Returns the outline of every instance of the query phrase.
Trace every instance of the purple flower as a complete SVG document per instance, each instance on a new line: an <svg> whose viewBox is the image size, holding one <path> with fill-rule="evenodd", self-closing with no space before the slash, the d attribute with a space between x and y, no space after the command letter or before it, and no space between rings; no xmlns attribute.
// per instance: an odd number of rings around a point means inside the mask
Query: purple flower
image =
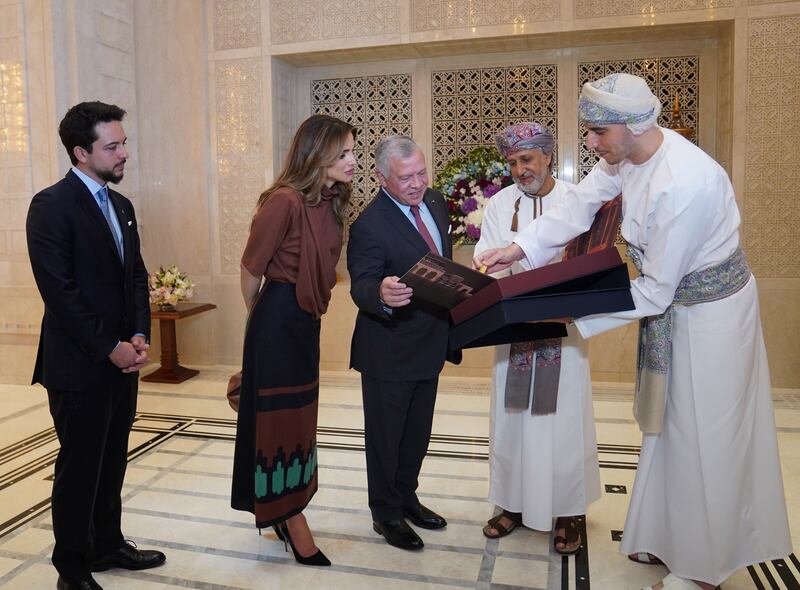
<svg viewBox="0 0 800 590"><path fill-rule="evenodd" d="M502 189L499 185L492 183L485 187L483 191L485 198L490 198Z"/></svg>
<svg viewBox="0 0 800 590"><path fill-rule="evenodd" d="M478 201L473 197L469 197L462 202L461 208L464 213L467 214L478 209Z"/></svg>
<svg viewBox="0 0 800 590"><path fill-rule="evenodd" d="M479 227L477 227L472 224L467 224L466 229L466 233L469 237L477 240L480 239L481 232Z"/></svg>

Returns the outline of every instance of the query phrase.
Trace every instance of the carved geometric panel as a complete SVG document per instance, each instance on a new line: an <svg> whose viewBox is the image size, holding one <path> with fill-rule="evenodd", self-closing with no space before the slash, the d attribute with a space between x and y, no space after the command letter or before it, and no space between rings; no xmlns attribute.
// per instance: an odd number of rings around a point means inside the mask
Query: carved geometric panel
<svg viewBox="0 0 800 590"><path fill-rule="evenodd" d="M374 174L373 153L378 142L385 137L395 134L412 135L412 83L410 74L393 74L388 75L318 80L311 81L311 113L322 113L337 117L356 127L357 133L354 149L357 165L353 179L351 205L348 212L348 222L353 221L373 197L379 186Z"/></svg>
<svg viewBox="0 0 800 590"><path fill-rule="evenodd" d="M748 56L745 185L742 226L745 250L754 273L760 276L779 278L800 278L800 209L797 205L797 188L800 184L800 172L796 162L796 143L800 130L800 16L775 17L749 20L748 43Z"/></svg>
<svg viewBox="0 0 800 590"><path fill-rule="evenodd" d="M219 61L215 65L216 101L217 167L221 269L224 274L238 274L241 255L247 238L250 223L259 194L264 190L264 173L263 130L261 108L261 58Z"/></svg>
<svg viewBox="0 0 800 590"><path fill-rule="evenodd" d="M661 100L662 108L658 123L667 128L671 118L676 92L678 96L681 115L686 126L694 129L694 136L692 140L695 144L699 135L699 56L683 56L681 57L649 58L644 59L590 62L578 63L578 75L579 89L584 83L594 81L615 72L625 72L644 78L653 92ZM594 152L585 147L586 130L579 125L579 149L578 180L583 179L599 159Z"/></svg>
<svg viewBox="0 0 800 590"><path fill-rule="evenodd" d="M273 44L320 40L338 38L357 38L399 33L400 0L270 0L271 40Z"/></svg>
<svg viewBox="0 0 800 590"><path fill-rule="evenodd" d="M261 45L261 13L259 0L214 0L214 49L219 50L250 47L256 47Z"/></svg>
<svg viewBox="0 0 800 590"><path fill-rule="evenodd" d="M577 18L585 18L632 15L639 15L645 17L652 15L681 11L703 10L735 6L735 0L574 0L574 13Z"/></svg>
<svg viewBox="0 0 800 590"><path fill-rule="evenodd" d="M521 65L508 67L483 68L435 71L431 75L433 150L433 178L452 159L462 155L479 146L494 146L494 136L511 124L527 121L537 121L549 128L557 139L557 67L553 64L540 65Z"/></svg>
<svg viewBox="0 0 800 590"><path fill-rule="evenodd" d="M560 1L554 0L412 0L411 30L416 31L436 30L508 24L516 25L530 22L558 20Z"/></svg>

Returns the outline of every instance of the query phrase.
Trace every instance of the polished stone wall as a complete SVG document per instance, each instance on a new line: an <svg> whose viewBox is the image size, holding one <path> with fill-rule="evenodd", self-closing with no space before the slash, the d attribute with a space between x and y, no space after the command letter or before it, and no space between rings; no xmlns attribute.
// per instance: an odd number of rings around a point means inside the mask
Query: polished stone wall
<svg viewBox="0 0 800 590"><path fill-rule="evenodd" d="M599 18L613 16L642 16L648 18L653 18L657 15L693 11L703 11L707 13L717 8L735 6L735 0L668 0L664 1L620 0L606 0L602 1L588 0L574 0L574 7L576 18Z"/></svg>
<svg viewBox="0 0 800 590"><path fill-rule="evenodd" d="M42 306L38 299L28 261L24 228L26 211L32 194L33 178L33 144L34 124L27 92L31 84L26 53L26 17L22 2L0 2L0 297L4 303L0 308L0 354L5 359L3 372L23 379L25 372L14 367L29 365L26 370L29 378L31 367L31 352L37 340L39 319Z"/></svg>
<svg viewBox="0 0 800 590"><path fill-rule="evenodd" d="M734 140L739 152L739 173L745 177L737 186L743 217L743 234L745 251L759 281L761 308L773 382L797 387L800 370L800 344L796 338L800 325L798 306L800 298L800 211L797 200L800 173L795 161L797 137L800 133L800 13L795 5L780 4L781 15L767 11L746 23L746 72L741 78L745 105L743 120L738 129L734 121L734 137L740 138L741 143Z"/></svg>
<svg viewBox="0 0 800 590"><path fill-rule="evenodd" d="M416 32L421 31L440 31L501 24L517 24L556 20L559 16L560 6L558 0L534 0L523 2L511 2L504 0L411 0L411 30Z"/></svg>
<svg viewBox="0 0 800 590"><path fill-rule="evenodd" d="M357 38L397 33L400 27L400 3L396 0L359 0L355 2L344 2L336 0L272 0L269 4L271 43L282 43L320 41L335 39ZM237 2L222 2L227 6Z"/></svg>
<svg viewBox="0 0 800 590"><path fill-rule="evenodd" d="M262 79L261 60L257 58L219 60L214 66L216 109L215 113L217 182L218 194L221 271L226 274L236 274L239 269L239 260L246 240L248 225L253 209L253 200L264 188L263 164L264 160L264 147L262 115L263 110L261 87Z"/></svg>
<svg viewBox="0 0 800 590"><path fill-rule="evenodd" d="M744 242L750 261L757 275L773 278L800 278L800 257L796 256L800 240L800 208L797 201L800 171L795 163L800 124L800 16L754 18L749 23L747 45L748 55L746 87L747 95L747 152L745 166L745 182L743 194Z"/></svg>

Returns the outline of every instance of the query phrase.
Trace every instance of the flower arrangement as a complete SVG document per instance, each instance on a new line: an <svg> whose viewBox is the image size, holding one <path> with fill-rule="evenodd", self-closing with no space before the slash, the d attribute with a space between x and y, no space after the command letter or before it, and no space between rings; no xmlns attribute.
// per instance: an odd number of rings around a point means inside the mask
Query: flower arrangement
<svg viewBox="0 0 800 590"><path fill-rule="evenodd" d="M447 202L454 245L460 245L464 243L475 243L480 237L480 228L485 207L492 196L513 182L508 164L495 147L477 147L463 156L451 160L436 177L434 187L444 194Z"/></svg>
<svg viewBox="0 0 800 590"><path fill-rule="evenodd" d="M162 266L155 272L149 275L148 279L149 291L149 298L150 302L160 307L173 307L180 301L185 301L191 299L194 293L193 290L195 285L190 281L185 273L179 270L177 266L174 265L166 268Z"/></svg>

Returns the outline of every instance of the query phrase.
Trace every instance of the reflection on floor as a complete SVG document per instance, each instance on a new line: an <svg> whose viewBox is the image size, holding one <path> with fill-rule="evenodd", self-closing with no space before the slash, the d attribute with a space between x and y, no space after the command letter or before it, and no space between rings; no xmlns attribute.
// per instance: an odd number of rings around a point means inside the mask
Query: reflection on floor
<svg viewBox="0 0 800 590"><path fill-rule="evenodd" d="M499 541L483 538L481 527L494 511L487 501L488 379L444 378L440 387L433 437L420 482L421 501L449 519L446 530L418 530L426 548L417 554L392 548L372 531L366 498L366 482L359 380L355 373L323 373L320 402L320 489L306 513L318 543L335 565L327 570L298 566L270 530L259 535L248 516L228 507L235 418L224 398L225 385L233 367L205 367L198 377L179 385L141 384L138 418L131 437L130 460L124 493L124 532L141 546L166 551L167 565L147 572L109 571L95 576L104 588L156 590L182 588L209 590L315 588L400 590L462 588L509 590L516 589L635 590L656 582L666 573L662 567L633 564L617 551L638 457L640 435L630 416L631 387L624 384L595 384L594 399L604 496L591 507L584 528L586 544L577 557L563 558L553 552L549 535L522 529ZM57 445L43 389L2 384L0 410L0 587L11 589L55 589L56 574L48 560L53 546L48 504ZM791 522L797 544L800 521L800 392L793 390L775 391L777 421ZM741 570L723 585L726 590L763 589L800 589L800 562L794 556Z"/></svg>

